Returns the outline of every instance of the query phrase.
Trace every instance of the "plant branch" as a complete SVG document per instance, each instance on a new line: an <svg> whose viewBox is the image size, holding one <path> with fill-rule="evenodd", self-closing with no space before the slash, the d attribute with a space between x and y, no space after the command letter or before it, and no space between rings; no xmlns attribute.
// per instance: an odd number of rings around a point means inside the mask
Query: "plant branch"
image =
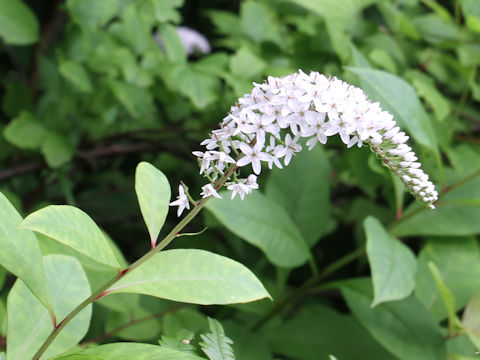
<svg viewBox="0 0 480 360"><path fill-rule="evenodd" d="M267 323L290 304L297 301L307 293L309 289L328 276L347 265L358 258L364 255L366 250L364 246L362 246L342 257L326 267L317 274L311 277L287 297L280 302L272 309L254 324L251 328L252 331L256 331L263 327Z"/></svg>
<svg viewBox="0 0 480 360"><path fill-rule="evenodd" d="M38 360L62 330L76 315L93 302L110 293L109 289L113 285L125 275L134 270L151 258L164 248L179 235L180 231L192 220L194 219L209 199L208 197L201 200L163 239L157 246L153 248L136 261L126 268L121 271L109 281L102 286L80 304L61 321L53 330L34 356L32 360ZM236 168L235 164L228 168L228 169L222 177L214 183L214 187L217 189L223 185Z"/></svg>

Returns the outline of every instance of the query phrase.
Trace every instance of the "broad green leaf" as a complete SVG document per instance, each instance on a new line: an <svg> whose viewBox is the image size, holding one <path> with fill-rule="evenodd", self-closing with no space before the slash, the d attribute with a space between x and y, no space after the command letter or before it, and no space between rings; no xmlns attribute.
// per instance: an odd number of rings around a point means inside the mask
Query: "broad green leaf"
<svg viewBox="0 0 480 360"><path fill-rule="evenodd" d="M164 22L171 21L177 24L181 19L180 14L174 9L183 5L184 0L150 0L153 5L154 9L155 16L158 21L162 23Z"/></svg>
<svg viewBox="0 0 480 360"><path fill-rule="evenodd" d="M129 312L112 312L105 321L105 331L113 334L115 337L131 341L144 341L155 340L159 337L161 330L160 321L154 316L161 311L159 310L155 313L146 310L138 306ZM148 320L135 323L137 320L150 318Z"/></svg>
<svg viewBox="0 0 480 360"><path fill-rule="evenodd" d="M41 209L27 216L21 224L20 228L34 231L45 235L70 247L97 262L115 268L120 268L118 261L109 244L96 224L86 213L79 209L71 206L63 205L52 205Z"/></svg>
<svg viewBox="0 0 480 360"><path fill-rule="evenodd" d="M225 320L223 324L225 331L233 341L232 345L236 360L249 360L257 358L264 360L273 360L273 356L269 346L264 338L257 335L257 333L253 332L247 327L232 320Z"/></svg>
<svg viewBox="0 0 480 360"><path fill-rule="evenodd" d="M370 333L375 339L394 355L401 359L412 359L433 360L446 359L445 342L440 327L423 306L413 297L406 298L400 301L385 303L371 309L370 305L372 301L372 291L369 279L357 279L341 283L342 293L350 309L358 320Z"/></svg>
<svg viewBox="0 0 480 360"><path fill-rule="evenodd" d="M110 292L125 292L145 294L175 301L202 304L228 304L249 302L268 297L268 293L253 273L241 264L222 256L202 250L194 250L174 249L176 250L163 251L157 254L134 270L128 273L107 291Z"/></svg>
<svg viewBox="0 0 480 360"><path fill-rule="evenodd" d="M87 72L82 65L74 61L67 60L60 63L59 70L60 74L68 80L79 90L87 93L92 92L93 88L90 78Z"/></svg>
<svg viewBox="0 0 480 360"><path fill-rule="evenodd" d="M360 79L361 86L363 89L373 101L379 101L383 109L389 111L394 117L401 127L406 128L411 136L419 143L429 148L433 151L437 151L437 144L435 135L431 124L429 118L421 105L417 95L412 87L406 81L401 78L383 71L372 69L347 67L347 69L355 73Z"/></svg>
<svg viewBox="0 0 480 360"><path fill-rule="evenodd" d="M309 250L300 232L284 209L272 200L259 192L252 193L242 201L239 197L229 201L230 193L222 192L223 199L213 199L207 202L206 206L224 226L237 235L261 249L272 263L278 266L291 268L302 265L309 257Z"/></svg>
<svg viewBox="0 0 480 360"><path fill-rule="evenodd" d="M221 324L216 319L208 318L210 333L204 334L199 335L203 341L199 343L202 350L207 355L210 360L236 360L231 345L234 342L226 336L223 328Z"/></svg>
<svg viewBox="0 0 480 360"><path fill-rule="evenodd" d="M74 149L72 145L65 137L60 135L56 133L50 132L45 137L43 141L41 146L41 150L43 154L48 165L53 168L56 168L68 162L72 159L74 153Z"/></svg>
<svg viewBox="0 0 480 360"><path fill-rule="evenodd" d="M448 238L432 238L423 248L420 253L418 259L418 269L415 294L419 301L439 320L444 319L448 314L442 299L441 294L427 265L431 262L437 266L441 277L445 285L450 291L455 299L455 311L463 308L472 295L480 288L480 248L475 238Z"/></svg>
<svg viewBox="0 0 480 360"><path fill-rule="evenodd" d="M418 204L412 205L405 213L403 219L395 223L391 228L391 233L396 236L423 235L456 236L466 236L480 233L480 223L478 220L480 217L480 178L477 177L463 185L452 188L448 193L442 194L441 198L436 204L436 210L422 209L418 209Z"/></svg>
<svg viewBox="0 0 480 360"><path fill-rule="evenodd" d="M282 47L283 42L279 30L279 25L275 17L275 12L265 4L249 0L248 0L241 3L240 12L240 23L243 33L256 42L269 41L273 42Z"/></svg>
<svg viewBox="0 0 480 360"><path fill-rule="evenodd" d="M184 47L175 27L169 24L164 24L159 27L158 34L160 43L166 53L167 59L172 62L181 63L185 63L187 59L187 55Z"/></svg>
<svg viewBox="0 0 480 360"><path fill-rule="evenodd" d="M181 93L183 95L187 97L197 109L202 109L214 102L218 99L220 88L220 81L217 76L214 76L206 72L202 71L201 67L197 68L191 65L182 65L175 66L167 73L162 73L161 75L168 84L170 88Z"/></svg>
<svg viewBox="0 0 480 360"><path fill-rule="evenodd" d="M7 141L20 148L25 149L36 149L40 146L46 134L46 130L37 118L32 113L23 111L17 118L11 120L11 121L4 129L3 133Z"/></svg>
<svg viewBox="0 0 480 360"><path fill-rule="evenodd" d="M423 39L430 43L434 44L444 42L449 40L452 41L456 41L459 36L459 30L456 24L452 22L445 21L439 16L435 14L429 14L424 15L416 17L413 21L413 23Z"/></svg>
<svg viewBox="0 0 480 360"><path fill-rule="evenodd" d="M143 218L147 226L151 241L152 247L154 247L161 228L168 213L171 194L170 186L168 180L163 173L147 162L140 162L136 169L135 182L135 189Z"/></svg>
<svg viewBox="0 0 480 360"><path fill-rule="evenodd" d="M104 0L100 1L94 0L67 0L67 8L72 18L82 26L91 27L96 27L104 24L114 17L118 9L119 1L117 0Z"/></svg>
<svg viewBox="0 0 480 360"><path fill-rule="evenodd" d="M37 298L53 313L53 307L47 285L47 279L38 242L34 234L30 231L18 229L23 219L4 195L0 192L0 265L19 278L23 281Z"/></svg>
<svg viewBox="0 0 480 360"><path fill-rule="evenodd" d="M370 216L365 219L364 224L367 240L367 255L371 269L374 292L374 299L372 303L372 307L384 302L403 299L409 295L415 287L415 277L417 266L415 256L411 250L401 242L388 234L381 224L376 218Z"/></svg>
<svg viewBox="0 0 480 360"><path fill-rule="evenodd" d="M417 92L425 101L432 109L434 113L437 120L442 121L449 115L451 110L450 105L448 101L440 91L438 91L432 78L419 71L409 71L406 75L410 80L413 86Z"/></svg>
<svg viewBox="0 0 480 360"><path fill-rule="evenodd" d="M471 31L480 32L480 5L478 1L474 0L463 0L459 3L461 3L461 8L465 19L466 25Z"/></svg>
<svg viewBox="0 0 480 360"><path fill-rule="evenodd" d="M340 313L331 308L318 304L313 304L308 306L304 306L292 317L281 325L272 327L265 331L265 339L273 351L286 357L305 360L327 359L329 354L334 353L340 359L374 359L391 360L395 358L378 344L367 331L363 329L353 316Z"/></svg>
<svg viewBox="0 0 480 360"><path fill-rule="evenodd" d="M134 85L119 81L110 81L110 87L117 98L133 118L141 118L153 114L155 111L152 94L148 91L146 89L140 88Z"/></svg>
<svg viewBox="0 0 480 360"><path fill-rule="evenodd" d="M39 33L39 24L34 14L24 2L20 0L0 0L0 37L6 44L17 45L27 45L35 43L38 39Z"/></svg>
<svg viewBox="0 0 480 360"><path fill-rule="evenodd" d="M375 2L375 0L342 0L341 2L334 0L325 0L321 1L313 0L289 0L290 2L295 3L327 19L333 19L345 21L353 21L356 15L361 11Z"/></svg>
<svg viewBox="0 0 480 360"><path fill-rule="evenodd" d="M47 311L22 282L18 279L7 297L8 319L7 342L7 360L30 360L50 334L54 328ZM62 320L78 305L91 294L89 283L79 262L72 257L61 255L49 255L44 257L44 264L48 281L48 288L54 300L54 306L58 324ZM47 350L43 358L47 359L62 353L76 345L85 335L89 327L92 309L90 304L78 314L59 334Z"/></svg>
<svg viewBox="0 0 480 360"><path fill-rule="evenodd" d="M162 326L163 334L170 337L174 337L178 338L178 334L179 334L186 330L192 333L196 333L205 331L208 327L207 319L206 319L204 314L192 307L187 307L189 308L184 308L177 311L166 314L162 319Z"/></svg>
<svg viewBox="0 0 480 360"><path fill-rule="evenodd" d="M257 77L261 75L266 66L265 61L260 57L254 53L247 47L244 46L237 50L234 55L230 57L230 69L233 74L242 78L248 79L252 79Z"/></svg>
<svg viewBox="0 0 480 360"><path fill-rule="evenodd" d="M80 352L74 354L62 356L55 359L56 360L109 360L113 359L118 360L192 360L204 360L204 358L184 353L180 351L149 344L135 343L125 343L114 343L92 347Z"/></svg>
<svg viewBox="0 0 480 360"><path fill-rule="evenodd" d="M284 169L273 169L269 177L266 186L266 195L282 206L290 216L305 240L310 247L318 241L320 237L326 233L330 219L330 167L328 159L325 152L322 147L318 146L311 151L305 151L300 154Z"/></svg>
<svg viewBox="0 0 480 360"><path fill-rule="evenodd" d="M466 331L468 336L480 352L480 291L478 291L469 301L463 313L462 322L463 326Z"/></svg>
<svg viewBox="0 0 480 360"><path fill-rule="evenodd" d="M449 288L447 287L442 278L442 276L438 268L434 262L429 262L428 267L433 277L443 300L443 302L447 311L449 320L449 330L452 331L454 330L459 322L457 319L455 311L456 306L455 305L455 299Z"/></svg>

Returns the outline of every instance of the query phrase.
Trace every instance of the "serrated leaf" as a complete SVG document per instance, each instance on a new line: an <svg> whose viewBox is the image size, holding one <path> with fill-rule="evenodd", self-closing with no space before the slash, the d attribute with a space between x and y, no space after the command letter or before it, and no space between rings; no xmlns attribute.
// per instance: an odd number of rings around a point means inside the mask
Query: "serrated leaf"
<svg viewBox="0 0 480 360"><path fill-rule="evenodd" d="M207 251L191 249L177 249L160 252L134 270L128 273L106 292L125 292L145 294L175 301L202 304L228 304L249 302L268 297L268 293L258 279L243 265L233 260Z"/></svg>
<svg viewBox="0 0 480 360"><path fill-rule="evenodd" d="M427 147L436 153L437 149L437 141L430 120L424 110L413 88L406 81L401 78L383 71L372 69L347 67L348 70L354 72L360 79L361 86L363 89L373 101L379 101L383 109L389 111L394 117L401 127L406 128L411 136L419 143Z"/></svg>
<svg viewBox="0 0 480 360"><path fill-rule="evenodd" d="M45 235L70 247L97 262L113 268L121 268L113 251L104 237L101 231L92 219L86 213L79 209L72 206L62 205L52 205L41 209L31 214L24 219L20 226L21 229L28 229Z"/></svg>
<svg viewBox="0 0 480 360"><path fill-rule="evenodd" d="M0 192L0 265L19 278L22 279L35 296L53 313L53 307L47 285L47 279L38 242L34 234L30 231L17 229L23 220L22 218L4 195Z"/></svg>
<svg viewBox="0 0 480 360"><path fill-rule="evenodd" d="M54 328L47 311L22 282L18 279L7 297L8 317L7 344L7 360L30 360L50 334ZM48 281L48 288L54 300L54 306L58 323L78 305L91 294L90 287L88 280L79 262L74 258L57 254L44 256L44 264ZM59 334L43 355L46 360L71 348L79 342L87 332L90 322L92 309L90 304L78 314Z"/></svg>
<svg viewBox="0 0 480 360"><path fill-rule="evenodd" d="M33 13L28 6L26 6L22 0L0 0L0 36L6 44L17 45L28 45L34 43L38 40L39 32L39 26L38 21Z"/></svg>
<svg viewBox="0 0 480 360"><path fill-rule="evenodd" d="M417 266L415 256L409 248L399 241L388 234L381 224L376 218L370 216L365 219L364 224L367 240L367 254L372 274L372 278L375 296L372 303L372 307L384 302L402 299L408 296L412 292L415 287L415 277Z"/></svg>
<svg viewBox="0 0 480 360"><path fill-rule="evenodd" d="M203 352L207 355L210 360L236 360L231 345L234 342L226 336L223 329L222 325L216 320L208 317L209 328L211 332L207 334L199 335L204 342L199 342Z"/></svg>
<svg viewBox="0 0 480 360"><path fill-rule="evenodd" d="M206 203L206 208L212 212L219 221L235 234L261 249L272 263L278 266L291 268L302 265L310 256L309 249L299 231L285 210L279 205L259 192L252 193L242 201L239 197L229 201L229 193L222 192L223 199L213 199Z"/></svg>
<svg viewBox="0 0 480 360"><path fill-rule="evenodd" d="M152 165L146 162L140 162L136 169L135 182L135 189L143 218L147 226L151 241L152 248L154 247L161 228L168 213L171 194L170 186L167 178L163 173Z"/></svg>

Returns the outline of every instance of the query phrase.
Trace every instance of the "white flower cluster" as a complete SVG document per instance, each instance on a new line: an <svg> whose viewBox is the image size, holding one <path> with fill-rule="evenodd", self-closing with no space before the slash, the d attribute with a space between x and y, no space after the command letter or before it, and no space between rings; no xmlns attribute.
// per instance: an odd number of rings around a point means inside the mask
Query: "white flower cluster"
<svg viewBox="0 0 480 360"><path fill-rule="evenodd" d="M362 90L335 78L329 78L317 72L312 72L308 75L301 71L284 77L269 77L264 84L255 84L252 92L242 97L220 124L220 128L212 131L210 138L200 143L206 147L206 152L194 151L200 163L200 171L212 183L223 175L229 164L236 164L237 168L251 164L253 171L256 175L260 174L262 162L266 163L269 168L287 166L294 154L302 150L302 146L298 142L301 137L308 138L306 145L310 150L318 143L325 144L329 136L338 134L347 147L367 145L382 159L384 165L393 171L403 182L413 195L433 209L438 196L433 184L422 170L413 150L405 142L410 138L397 127L392 115L380 108L379 103L372 103ZM232 199L237 193L242 198L258 187L254 174L245 179L237 178L237 173L233 172L230 182L226 183L228 189L232 191ZM203 187L203 197L214 195L218 197L216 190L209 184Z"/></svg>

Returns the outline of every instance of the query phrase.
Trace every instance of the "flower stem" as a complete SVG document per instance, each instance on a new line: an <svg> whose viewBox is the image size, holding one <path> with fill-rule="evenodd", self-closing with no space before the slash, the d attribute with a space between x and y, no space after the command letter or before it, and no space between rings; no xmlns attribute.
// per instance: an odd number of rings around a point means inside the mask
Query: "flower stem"
<svg viewBox="0 0 480 360"><path fill-rule="evenodd" d="M66 325L79 313L90 304L108 294L108 289L125 275L137 268L167 246L172 241L179 236L179 232L199 213L209 199L208 197L198 202L194 208L165 236L161 242L125 269L116 275L93 293L73 310L53 329L51 333L33 357L33 360L38 360ZM215 188L220 188L227 180L236 167L234 163L214 185Z"/></svg>

